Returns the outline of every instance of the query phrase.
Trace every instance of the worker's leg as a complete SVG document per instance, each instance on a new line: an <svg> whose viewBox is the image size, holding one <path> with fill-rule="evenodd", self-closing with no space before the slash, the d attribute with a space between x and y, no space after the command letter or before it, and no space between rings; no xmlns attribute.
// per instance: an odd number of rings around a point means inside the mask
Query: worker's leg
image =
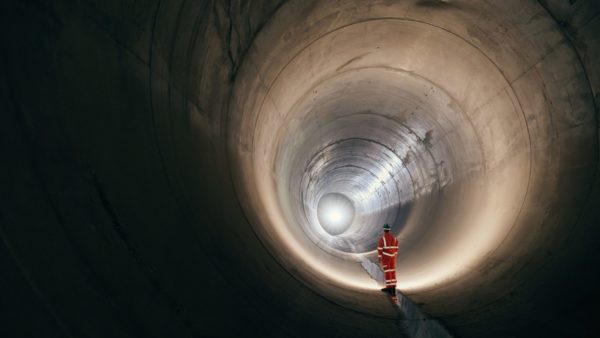
<svg viewBox="0 0 600 338"><path fill-rule="evenodd" d="M387 287L393 288L397 287L396 286L396 270L395 272L396 266L396 257L391 257L389 261L388 267L389 277L389 286ZM387 277L385 281L388 281Z"/></svg>
<svg viewBox="0 0 600 338"><path fill-rule="evenodd" d="M383 260L383 267L384 271L385 283L386 288L395 288L396 283L395 274L395 257L393 257L385 256Z"/></svg>

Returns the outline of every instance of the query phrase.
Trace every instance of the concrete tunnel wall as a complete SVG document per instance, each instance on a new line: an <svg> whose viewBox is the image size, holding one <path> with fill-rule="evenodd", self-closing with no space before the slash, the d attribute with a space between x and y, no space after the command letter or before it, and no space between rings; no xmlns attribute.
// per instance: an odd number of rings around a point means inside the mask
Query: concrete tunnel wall
<svg viewBox="0 0 600 338"><path fill-rule="evenodd" d="M592 333L597 295L598 233L598 148L599 28L598 4L581 1L427 1L143 2L16 2L4 5L2 64L2 202L1 213L3 314L7 336L273 336L387 337L401 335L400 316L359 266L358 259L374 259L372 248L382 222L388 221L401 242L398 270L399 288L458 336L584 336ZM315 209L321 195L339 191L354 199L356 222L341 236L330 236L317 224Z"/></svg>

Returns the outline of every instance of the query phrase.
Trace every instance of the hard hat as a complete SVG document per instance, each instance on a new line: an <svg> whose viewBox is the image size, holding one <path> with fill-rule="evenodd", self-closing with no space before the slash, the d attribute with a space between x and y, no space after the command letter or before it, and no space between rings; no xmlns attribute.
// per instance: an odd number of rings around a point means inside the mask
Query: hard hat
<svg viewBox="0 0 600 338"><path fill-rule="evenodd" d="M390 230L390 226L386 223L385 225L384 223L383 229L386 230Z"/></svg>

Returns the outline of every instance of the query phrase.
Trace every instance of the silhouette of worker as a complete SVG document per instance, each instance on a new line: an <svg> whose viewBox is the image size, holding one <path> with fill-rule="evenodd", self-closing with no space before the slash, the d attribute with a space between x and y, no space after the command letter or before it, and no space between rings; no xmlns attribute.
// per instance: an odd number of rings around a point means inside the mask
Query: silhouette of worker
<svg viewBox="0 0 600 338"><path fill-rule="evenodd" d="M390 232L390 226L386 223L383 227L384 232L382 237L379 240L377 249L379 262L384 272L385 282L385 288L380 290L391 294L395 294L396 282L396 275L395 271L396 263L396 259L398 248L398 240Z"/></svg>

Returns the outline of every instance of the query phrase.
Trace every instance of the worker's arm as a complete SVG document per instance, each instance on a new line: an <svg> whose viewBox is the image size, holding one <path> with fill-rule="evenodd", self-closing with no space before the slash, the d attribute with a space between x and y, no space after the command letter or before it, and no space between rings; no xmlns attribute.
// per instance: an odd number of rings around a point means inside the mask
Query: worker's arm
<svg viewBox="0 0 600 338"><path fill-rule="evenodd" d="M378 251L378 260L381 266L382 260L383 244L383 238L380 238L378 242L377 253Z"/></svg>

